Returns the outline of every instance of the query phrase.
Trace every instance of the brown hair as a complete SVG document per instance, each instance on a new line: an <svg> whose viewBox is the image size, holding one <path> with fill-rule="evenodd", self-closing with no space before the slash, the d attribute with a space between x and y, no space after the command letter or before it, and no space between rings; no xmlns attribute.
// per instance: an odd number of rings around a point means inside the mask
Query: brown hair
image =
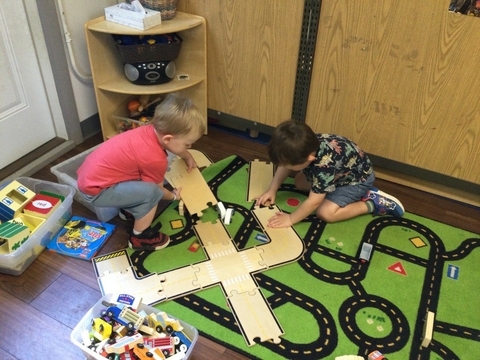
<svg viewBox="0 0 480 360"><path fill-rule="evenodd" d="M277 126L268 145L268 153L271 161L277 166L298 165L307 161L310 154L317 152L319 145L319 141L316 135L310 127L304 123L289 120L282 123Z"/></svg>
<svg viewBox="0 0 480 360"><path fill-rule="evenodd" d="M205 118L191 100L177 93L169 93L166 97L156 108L152 121L153 126L158 133L165 134L178 135L182 136L192 133L200 135L205 132Z"/></svg>

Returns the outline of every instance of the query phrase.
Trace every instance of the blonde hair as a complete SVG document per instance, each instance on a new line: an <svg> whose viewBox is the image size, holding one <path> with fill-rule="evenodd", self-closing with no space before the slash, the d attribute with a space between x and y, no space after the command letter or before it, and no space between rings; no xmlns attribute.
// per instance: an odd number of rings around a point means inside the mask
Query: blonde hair
<svg viewBox="0 0 480 360"><path fill-rule="evenodd" d="M205 121L204 117L190 99L183 96L178 93L171 93L156 107L154 115L151 121L157 133L184 136L192 133L193 134L202 135L205 131Z"/></svg>

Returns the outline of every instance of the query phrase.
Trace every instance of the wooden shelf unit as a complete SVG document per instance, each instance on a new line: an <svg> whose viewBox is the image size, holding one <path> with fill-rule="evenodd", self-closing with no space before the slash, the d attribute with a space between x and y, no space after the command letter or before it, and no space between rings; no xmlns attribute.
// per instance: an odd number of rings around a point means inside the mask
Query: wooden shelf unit
<svg viewBox="0 0 480 360"><path fill-rule="evenodd" d="M103 17L96 18L86 23L85 28L87 46L90 62L95 93L103 136L104 140L116 135L116 125L113 116L117 109L131 97L137 95L158 95L179 92L190 98L204 115L206 125L207 121L206 74L207 69L206 60L206 23L203 17L177 11L175 18L162 22L162 24L144 31L135 29L108 21ZM168 83L155 85L137 85L130 82L126 77L123 69L124 63L116 48L112 34L125 35L150 35L178 33L183 40L179 56L175 59L176 73L175 78ZM188 75L188 79L179 80L178 75Z"/></svg>

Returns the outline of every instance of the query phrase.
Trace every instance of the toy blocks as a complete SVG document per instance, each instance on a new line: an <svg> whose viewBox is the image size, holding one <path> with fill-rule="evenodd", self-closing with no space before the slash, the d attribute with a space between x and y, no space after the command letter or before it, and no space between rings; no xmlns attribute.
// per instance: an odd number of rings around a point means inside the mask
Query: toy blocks
<svg viewBox="0 0 480 360"><path fill-rule="evenodd" d="M423 334L421 346L423 347L427 347L429 346L431 342L433 337L433 333L435 317L435 313L428 310L426 316L424 320L425 321L423 330Z"/></svg>
<svg viewBox="0 0 480 360"><path fill-rule="evenodd" d="M28 227L22 224L18 223L14 221L8 221L0 224L0 253L7 253L12 252L16 250L28 239L30 235L30 231Z"/></svg>
<svg viewBox="0 0 480 360"><path fill-rule="evenodd" d="M26 226L30 230L30 234L27 241L26 241L14 251L5 253L0 252L0 273L4 273L12 275L19 275L23 273L38 256L71 216L73 197L75 189L71 186L25 177L20 177L15 180L20 186L31 190L32 196L25 196L30 199L24 203L28 203L34 197L34 193L47 193L52 196L56 196L63 199L58 209L46 219L32 216L21 212L10 221ZM0 185L0 194L0 202L4 199L6 194L19 186L11 185L12 181L8 181ZM0 247L0 250L7 250L8 246L4 238L4 247ZM6 190L8 185L11 190Z"/></svg>
<svg viewBox="0 0 480 360"><path fill-rule="evenodd" d="M25 205L29 203L35 196L35 192L34 192L15 180L10 183L0 190L0 220L2 222L11 220L18 216L22 211Z"/></svg>
<svg viewBox="0 0 480 360"><path fill-rule="evenodd" d="M31 215L47 219L60 205L61 201L59 198L44 194L36 194L34 198L24 207L23 212L28 215Z"/></svg>
<svg viewBox="0 0 480 360"><path fill-rule="evenodd" d="M44 220L46 219L22 213L16 217L12 220L9 222L15 222L19 224L27 226L30 231L31 235L46 221Z"/></svg>
<svg viewBox="0 0 480 360"><path fill-rule="evenodd" d="M29 236L61 205L61 199L52 195L42 194L37 194L16 180L13 180L0 190L0 222L4 222L0 226L0 254L8 254L14 252L24 243L28 240Z"/></svg>

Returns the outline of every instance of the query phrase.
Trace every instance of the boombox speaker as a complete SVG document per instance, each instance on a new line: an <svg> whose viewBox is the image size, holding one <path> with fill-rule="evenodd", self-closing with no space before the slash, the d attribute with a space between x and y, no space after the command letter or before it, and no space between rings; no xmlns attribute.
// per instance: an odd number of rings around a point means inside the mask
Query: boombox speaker
<svg viewBox="0 0 480 360"><path fill-rule="evenodd" d="M164 61L160 60L158 61L131 63L125 63L124 70L126 76L128 80L135 84L142 85L151 85L167 83L174 78L176 69L174 61Z"/></svg>

